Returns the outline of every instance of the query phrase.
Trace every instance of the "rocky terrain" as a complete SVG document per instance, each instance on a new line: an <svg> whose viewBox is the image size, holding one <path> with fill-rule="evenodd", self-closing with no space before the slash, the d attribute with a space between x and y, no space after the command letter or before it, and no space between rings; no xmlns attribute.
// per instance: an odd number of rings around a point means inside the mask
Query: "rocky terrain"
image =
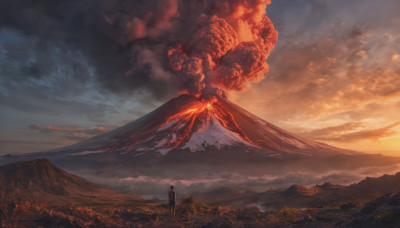
<svg viewBox="0 0 400 228"><path fill-rule="evenodd" d="M243 209L237 209L227 206L211 205L200 203L193 197L186 197L177 204L176 217L170 217L168 213L168 205L164 203L135 203L123 205L85 204L71 206L63 205L64 206L28 201L2 202L0 208L0 224L4 227L398 227L400 223L399 217L400 205L400 193L384 195L363 205L344 204L339 207L327 208L294 208L284 207L280 209L268 211L261 211L255 207Z"/></svg>
<svg viewBox="0 0 400 228"><path fill-rule="evenodd" d="M271 194L272 190L268 193L243 192L227 189L213 192L214 203L206 202L205 195L193 196L184 196L177 204L176 217L169 216L168 206L167 202L145 200L131 194L124 194L95 185L79 177L71 175L53 165L47 160L35 160L24 162L19 162L0 167L1 194L0 209L0 223L2 227L398 227L400 223L399 217L400 209L400 174L383 176L379 178L368 178L356 184L345 186L329 184L320 185L309 188L304 186L294 185L283 191L274 190L275 197L280 199L274 201L265 195ZM233 206L236 201L232 200L232 205L229 205L229 196L247 201L243 195L261 198L264 205L256 204L241 208ZM274 205L274 208L267 209L267 205Z"/></svg>

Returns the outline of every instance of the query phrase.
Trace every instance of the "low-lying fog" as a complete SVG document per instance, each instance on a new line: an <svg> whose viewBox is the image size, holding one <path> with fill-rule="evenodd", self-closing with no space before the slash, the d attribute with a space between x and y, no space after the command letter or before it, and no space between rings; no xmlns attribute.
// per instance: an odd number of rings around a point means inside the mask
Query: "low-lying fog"
<svg viewBox="0 0 400 228"><path fill-rule="evenodd" d="M395 165L376 167L368 167L351 170L332 170L327 172L321 173L303 171L287 172L279 175L246 176L235 173L216 173L211 176L201 176L184 179L145 176L141 175L137 176L128 176L120 178L116 177L113 178L94 175L90 175L83 173L74 173L80 176L100 185L108 187L124 192L134 193L148 199L166 200L170 184L176 188L178 199L189 194L203 193L208 192L222 188L233 188L241 191L249 190L257 192L262 192L271 189L284 189L293 184L312 186L329 182L333 184L348 185L355 183L367 177L378 177L387 174L394 174L400 171L400 163Z"/></svg>

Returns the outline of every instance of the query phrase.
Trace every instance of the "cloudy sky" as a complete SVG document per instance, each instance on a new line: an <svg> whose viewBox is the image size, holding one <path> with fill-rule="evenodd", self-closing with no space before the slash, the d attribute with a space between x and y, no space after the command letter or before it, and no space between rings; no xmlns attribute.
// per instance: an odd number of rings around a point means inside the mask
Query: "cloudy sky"
<svg viewBox="0 0 400 228"><path fill-rule="evenodd" d="M268 121L300 135L340 147L362 151L400 156L400 34L397 29L400 22L400 0L375 1L371 0L272 0L272 4L267 9L267 14L279 32L279 41L267 60L271 70L262 81L246 87L244 91L230 93L231 100ZM43 1L39 4L24 0L7 0L0 2L0 154L40 151L71 144L122 125L147 113L174 96L176 91L165 86L165 82L146 76L147 71L153 72L155 68L150 69L132 70L130 52L121 47L126 41L105 23L101 22L109 12L97 6L99 1ZM113 11L128 8L119 4L119 8L108 6ZM114 5L116 0L110 1Z"/></svg>

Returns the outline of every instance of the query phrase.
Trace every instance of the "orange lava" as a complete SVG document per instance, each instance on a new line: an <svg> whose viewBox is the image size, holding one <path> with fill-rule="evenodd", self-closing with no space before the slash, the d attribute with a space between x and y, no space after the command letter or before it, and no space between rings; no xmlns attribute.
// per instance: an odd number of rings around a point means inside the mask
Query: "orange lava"
<svg viewBox="0 0 400 228"><path fill-rule="evenodd" d="M183 143L188 140L191 134L197 130L194 128L199 121L206 121L207 116L212 116L223 126L229 130L237 134L239 137L248 142L254 144L245 134L240 128L234 118L232 114L231 114L225 110L218 104L218 100L216 98L208 100L200 100L184 110L174 115L169 117L166 122L159 127L162 127L174 120L178 120L178 124L177 122L176 125L185 124L184 130L178 132L176 140L168 142L168 147L172 149L176 148Z"/></svg>
<svg viewBox="0 0 400 228"><path fill-rule="evenodd" d="M107 148L103 148L103 151L112 150L118 148L132 148L145 140L154 134L159 134L163 137L160 140L170 137L169 141L163 145L169 149L174 149L187 142L192 134L198 130L197 128L208 124L212 115L223 127L237 134L238 137L252 144L256 145L258 144L249 139L236 122L232 114L223 108L217 98L210 98L208 99L200 99L196 102L192 102L184 108L177 113L168 117L160 124L151 125L148 130L134 134L124 140L118 142ZM171 124L164 129L162 128L168 124Z"/></svg>

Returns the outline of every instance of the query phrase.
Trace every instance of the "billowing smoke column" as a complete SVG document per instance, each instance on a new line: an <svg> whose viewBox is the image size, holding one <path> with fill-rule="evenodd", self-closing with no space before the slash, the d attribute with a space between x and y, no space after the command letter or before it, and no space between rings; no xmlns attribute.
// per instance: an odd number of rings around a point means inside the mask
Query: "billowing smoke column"
<svg viewBox="0 0 400 228"><path fill-rule="evenodd" d="M107 3L103 17L109 25L109 32L120 44L130 48L131 54L132 71L139 70L146 70L153 80L164 80L177 86L179 90L184 91L197 96L201 95L214 94L224 95L224 91L235 90L242 90L247 82L256 82L263 78L269 69L266 59L276 43L278 34L269 18L265 14L266 7L271 2L267 0L148 0L127 2L123 1L116 1Z"/></svg>

